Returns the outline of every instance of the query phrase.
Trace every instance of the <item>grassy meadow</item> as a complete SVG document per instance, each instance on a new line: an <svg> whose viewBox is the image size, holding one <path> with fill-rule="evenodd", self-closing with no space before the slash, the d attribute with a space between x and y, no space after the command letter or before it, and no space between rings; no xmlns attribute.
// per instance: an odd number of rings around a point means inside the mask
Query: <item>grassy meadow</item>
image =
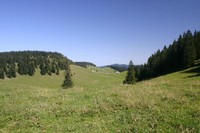
<svg viewBox="0 0 200 133"><path fill-rule="evenodd" d="M13 79L0 80L0 132L4 133L21 132L19 133L38 132L95 132L157 132L161 133L172 132L189 132L193 133L200 132L200 77L198 72L199 68L197 67L163 76L146 81L139 82L134 85L123 85L122 82L126 74L127 73L116 74L109 69L98 72L92 72L90 68L86 69L73 65L71 67L75 88L64 90L60 88L64 77L63 72L58 76L54 75L50 76L40 76L38 71L33 77L25 76L18 76L17 78Z"/></svg>

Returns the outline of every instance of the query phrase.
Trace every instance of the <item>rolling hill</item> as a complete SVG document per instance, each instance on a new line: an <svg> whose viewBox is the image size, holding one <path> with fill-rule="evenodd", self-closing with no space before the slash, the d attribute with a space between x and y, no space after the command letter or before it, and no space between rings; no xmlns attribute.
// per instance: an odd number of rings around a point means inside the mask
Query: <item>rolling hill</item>
<svg viewBox="0 0 200 133"><path fill-rule="evenodd" d="M121 72L126 71L128 69L128 65L124 64L111 64L113 65L108 65L104 67L110 67L115 70Z"/></svg>
<svg viewBox="0 0 200 133"><path fill-rule="evenodd" d="M71 66L75 88L64 90L60 88L64 77L63 71L61 71L59 76L52 74L52 76L41 76L38 69L33 77L17 75L19 76L17 78L11 79L0 80L0 132L84 132L200 132L200 83L199 68L198 66L182 71L170 74L146 81L143 81L131 86L121 84L126 74L126 72L119 74L115 74L95 73L88 69L74 65Z"/></svg>

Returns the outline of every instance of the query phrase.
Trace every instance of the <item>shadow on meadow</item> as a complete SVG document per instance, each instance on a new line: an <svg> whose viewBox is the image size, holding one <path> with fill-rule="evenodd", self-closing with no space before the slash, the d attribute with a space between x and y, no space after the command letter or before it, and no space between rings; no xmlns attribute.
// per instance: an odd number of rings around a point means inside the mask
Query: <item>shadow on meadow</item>
<svg viewBox="0 0 200 133"><path fill-rule="evenodd" d="M184 71L183 73L191 73L194 75L191 75L184 78L190 78L200 76L200 63L199 63L197 64L196 64L194 68Z"/></svg>

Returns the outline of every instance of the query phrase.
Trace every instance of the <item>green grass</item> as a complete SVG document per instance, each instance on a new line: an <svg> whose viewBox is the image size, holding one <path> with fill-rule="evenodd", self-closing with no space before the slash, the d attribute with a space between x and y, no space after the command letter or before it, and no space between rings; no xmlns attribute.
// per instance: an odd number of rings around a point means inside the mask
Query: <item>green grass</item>
<svg viewBox="0 0 200 133"><path fill-rule="evenodd" d="M73 80L75 84L75 88L64 90L60 88L64 77L62 71L59 77L55 75L49 76L40 76L38 71L33 77L23 76L18 76L17 78L13 79L0 80L0 132L5 133L20 132L73 132L200 132L200 76L192 69L174 73L156 78L148 81L143 81L131 86L121 84L126 74L126 72L119 74L94 73L91 70L72 65L71 68L73 76Z"/></svg>
<svg viewBox="0 0 200 133"><path fill-rule="evenodd" d="M92 66L87 66L87 69L92 70L90 71L98 73L111 74L115 74L116 70L113 69L109 67L105 67L101 68Z"/></svg>

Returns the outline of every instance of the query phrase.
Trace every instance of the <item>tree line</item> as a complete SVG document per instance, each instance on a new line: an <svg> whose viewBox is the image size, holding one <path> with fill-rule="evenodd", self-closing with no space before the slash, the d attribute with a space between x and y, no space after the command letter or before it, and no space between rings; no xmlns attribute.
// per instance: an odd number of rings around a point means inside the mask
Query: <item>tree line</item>
<svg viewBox="0 0 200 133"><path fill-rule="evenodd" d="M53 73L59 75L59 71L61 70L65 70L66 68L67 63L71 64L73 62L66 57L65 57L61 54L56 52L52 52L36 51L20 51L16 52L12 51L14 52L1 52L0 55L0 79L5 79L5 77L10 78L15 78L17 75L17 73L21 75L26 75L33 76L35 72L35 69L38 68L40 69L40 74L42 75L46 75L46 74L50 75Z"/></svg>
<svg viewBox="0 0 200 133"><path fill-rule="evenodd" d="M200 32L196 30L193 34L189 29L186 33L185 31L182 35L180 35L178 39L173 41L173 43L167 47L166 45L162 50L158 50L153 54L149 57L147 63L144 64L139 66L134 66L132 62L133 61L130 61L128 70L127 75L124 81L122 82L125 84L132 84L136 82L138 79L138 81L155 77L159 76L173 72L182 70L194 66L195 60L200 59Z"/></svg>
<svg viewBox="0 0 200 133"><path fill-rule="evenodd" d="M80 66L86 68L88 67L86 66L92 66L96 67L96 65L92 63L88 62L74 62L75 65Z"/></svg>
<svg viewBox="0 0 200 133"><path fill-rule="evenodd" d="M167 47L166 45L162 50L158 50L153 54L149 57L147 63L142 65L136 70L138 78L138 80L141 80L155 77L173 72L182 70L193 66L194 65L194 61L200 58L200 32L196 30L193 34L189 29L186 33L185 31L182 35L180 35L178 39L173 41L173 43Z"/></svg>

